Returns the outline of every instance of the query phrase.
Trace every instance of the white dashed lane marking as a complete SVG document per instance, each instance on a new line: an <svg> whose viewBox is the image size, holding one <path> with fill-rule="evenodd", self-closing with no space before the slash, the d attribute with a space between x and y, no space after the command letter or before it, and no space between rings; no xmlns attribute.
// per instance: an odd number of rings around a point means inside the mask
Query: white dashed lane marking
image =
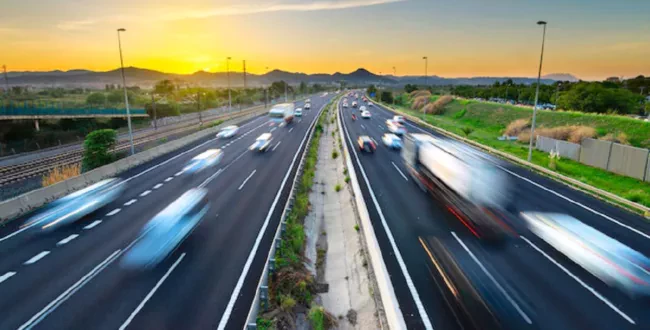
<svg viewBox="0 0 650 330"><path fill-rule="evenodd" d="M43 251L28 260L23 264L28 265L34 264L46 256L51 252L49 251Z"/></svg>
<svg viewBox="0 0 650 330"><path fill-rule="evenodd" d="M119 208L117 208L106 214L108 216L112 216L120 212L122 210Z"/></svg>
<svg viewBox="0 0 650 330"><path fill-rule="evenodd" d="M98 225L103 221L101 220L97 220L88 225L84 227L84 229L88 230L93 228Z"/></svg>
<svg viewBox="0 0 650 330"><path fill-rule="evenodd" d="M0 277L0 283L4 282L5 281L10 278L16 274L16 272L8 272L1 276Z"/></svg>
<svg viewBox="0 0 650 330"><path fill-rule="evenodd" d="M151 193L152 192L151 190L147 190L140 194L140 197L144 197Z"/></svg>
<svg viewBox="0 0 650 330"><path fill-rule="evenodd" d="M161 183L157 184L152 188L154 189L158 189L164 185Z"/></svg>
<svg viewBox="0 0 650 330"><path fill-rule="evenodd" d="M138 201L136 200L138 199L132 199L127 202L123 204L126 206L129 206Z"/></svg>
<svg viewBox="0 0 650 330"><path fill-rule="evenodd" d="M60 246L67 244L68 243L79 236L78 234L73 234L60 241L55 245Z"/></svg>
<svg viewBox="0 0 650 330"><path fill-rule="evenodd" d="M164 180L164 182L168 182L174 179L172 178L174 177L168 177L168 178Z"/></svg>
<svg viewBox="0 0 650 330"><path fill-rule="evenodd" d="M176 175L174 176L178 176L182 175L183 171L180 171L174 174Z"/></svg>

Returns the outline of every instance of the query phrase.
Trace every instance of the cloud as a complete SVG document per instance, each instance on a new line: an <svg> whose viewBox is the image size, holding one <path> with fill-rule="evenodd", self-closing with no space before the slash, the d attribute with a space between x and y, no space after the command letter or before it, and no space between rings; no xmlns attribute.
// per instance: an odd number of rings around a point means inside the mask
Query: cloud
<svg viewBox="0 0 650 330"><path fill-rule="evenodd" d="M266 4L244 5L236 5L209 9L185 11L164 15L162 18L166 20L174 20L198 18L206 18L218 16L228 16L252 14L271 12L288 12L286 11L301 12L327 10L335 10L379 5L407 1L405 0L343 0L339 1L331 0L325 1L314 1L299 3L280 3Z"/></svg>
<svg viewBox="0 0 650 330"><path fill-rule="evenodd" d="M605 48L612 51L628 51L649 50L650 48L650 42L644 41L634 41L632 42L627 42L617 43L609 45L609 46Z"/></svg>
<svg viewBox="0 0 650 330"><path fill-rule="evenodd" d="M92 20L81 20L79 21L69 21L61 22L55 26L58 27L56 28L66 31L76 31L88 29L90 26L96 23L96 21Z"/></svg>

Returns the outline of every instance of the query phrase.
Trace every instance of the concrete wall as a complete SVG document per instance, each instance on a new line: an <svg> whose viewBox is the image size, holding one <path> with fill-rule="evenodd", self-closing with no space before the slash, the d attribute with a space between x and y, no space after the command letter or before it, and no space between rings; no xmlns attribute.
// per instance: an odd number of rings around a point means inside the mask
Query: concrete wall
<svg viewBox="0 0 650 330"><path fill-rule="evenodd" d="M604 141L593 139L584 139L581 144L581 148L579 161L585 164L595 167L607 170L609 161L610 151L613 143L608 141Z"/></svg>
<svg viewBox="0 0 650 330"><path fill-rule="evenodd" d="M550 138L542 136L537 136L536 147L537 149L542 151L549 152L553 151L558 152L561 157L579 161L580 155L581 145L565 141L557 140Z"/></svg>
<svg viewBox="0 0 650 330"><path fill-rule="evenodd" d="M614 143L612 146L609 162L608 170L615 173L636 178L644 181L647 169L649 150L647 149L638 148Z"/></svg>

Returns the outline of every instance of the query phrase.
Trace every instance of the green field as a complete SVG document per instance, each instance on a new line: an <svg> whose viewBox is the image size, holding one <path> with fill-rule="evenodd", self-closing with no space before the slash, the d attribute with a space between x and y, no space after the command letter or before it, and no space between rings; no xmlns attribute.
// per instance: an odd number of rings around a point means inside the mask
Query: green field
<svg viewBox="0 0 650 330"><path fill-rule="evenodd" d="M501 141L497 139L508 124L517 119L532 117L532 109L506 105L464 100L454 100L445 107L445 112L441 115L424 115L420 112L406 107L396 107L397 109L418 117L433 125L454 133L464 136L462 129L468 127L473 129L468 138L487 146L503 151L522 159L527 159L528 145L513 141ZM596 128L600 136L610 133L626 133L631 144L640 147L650 147L650 123L620 116L587 114L578 112L564 112L538 111L538 126L552 127L567 125L584 125ZM595 168L567 159L562 159L557 162L556 172L646 206L650 207L650 184L628 177L617 175L601 169ZM534 149L533 156L533 163L544 167L549 168L549 154Z"/></svg>

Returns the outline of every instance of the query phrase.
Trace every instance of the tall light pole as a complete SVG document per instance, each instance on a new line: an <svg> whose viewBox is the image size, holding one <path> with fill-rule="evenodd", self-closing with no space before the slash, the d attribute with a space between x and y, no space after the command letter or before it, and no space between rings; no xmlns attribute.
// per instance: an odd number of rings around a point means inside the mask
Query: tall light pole
<svg viewBox="0 0 650 330"><path fill-rule="evenodd" d="M246 60L243 60L243 79L244 85L244 89L245 91L247 87L246 74Z"/></svg>
<svg viewBox="0 0 650 330"><path fill-rule="evenodd" d="M425 60L425 89L428 83L428 57L424 55L423 60Z"/></svg>
<svg viewBox="0 0 650 330"><path fill-rule="evenodd" d="M265 109L268 105L268 99L270 91L269 87L266 87L265 92ZM270 68L266 67L266 71L267 73L269 72L268 69Z"/></svg>
<svg viewBox="0 0 650 330"><path fill-rule="evenodd" d="M531 126L531 131L530 135L529 148L527 160L530 162L532 158L532 148L534 136L534 132L535 126L538 100L540 84L542 64L543 62L544 47L545 41L545 35L547 22L543 21L538 21L537 24L543 26L543 32L542 45L539 66L538 73L536 90L534 103L533 116Z"/></svg>
<svg viewBox="0 0 650 330"><path fill-rule="evenodd" d="M231 98L230 79L229 62L231 59L231 57L227 57L227 79L228 97L228 111L230 114L231 110Z"/></svg>
<svg viewBox="0 0 650 330"><path fill-rule="evenodd" d="M134 155L134 147L132 129L130 111L129 107L128 96L126 86L125 76L123 58L121 44L120 32L124 32L127 31L123 28L117 29L118 39L118 43L120 55L121 67L121 71L123 83L123 87L125 102L127 117L129 135L131 155Z"/></svg>
<svg viewBox="0 0 650 330"><path fill-rule="evenodd" d="M396 67L394 66L392 67L394 75L396 78Z"/></svg>

